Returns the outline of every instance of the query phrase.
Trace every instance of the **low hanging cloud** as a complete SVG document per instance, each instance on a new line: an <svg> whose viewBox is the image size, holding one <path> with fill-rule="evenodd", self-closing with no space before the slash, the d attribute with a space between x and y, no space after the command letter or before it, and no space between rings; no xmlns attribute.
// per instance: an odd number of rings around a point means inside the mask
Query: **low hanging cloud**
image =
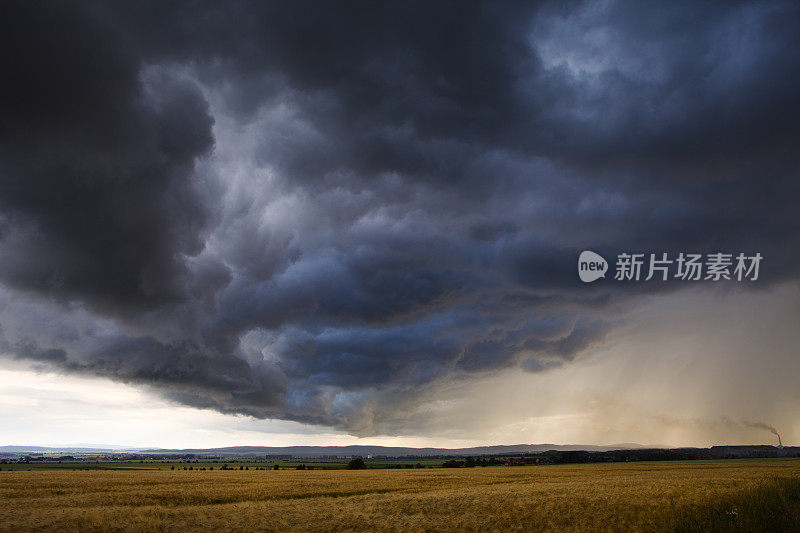
<svg viewBox="0 0 800 533"><path fill-rule="evenodd" d="M0 346L7 356L50 367L146 385L179 402L220 411L322 424L364 434L378 432L375 414L408 407L419 394L451 380L472 379L510 368L537 373L568 364L604 341L626 322L626 311L640 296L672 290L674 283L583 285L573 271L579 251L760 252L770 262L759 281L763 286L798 278L800 218L796 216L800 74L799 9L795 3L517 3L266 3L60 2L9 2L1 9L3 82L0 89Z"/></svg>

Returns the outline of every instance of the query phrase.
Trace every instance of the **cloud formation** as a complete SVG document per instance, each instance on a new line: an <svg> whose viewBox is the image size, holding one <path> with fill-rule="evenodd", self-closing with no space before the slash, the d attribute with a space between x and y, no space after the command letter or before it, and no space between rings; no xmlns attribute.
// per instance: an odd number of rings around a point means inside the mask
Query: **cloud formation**
<svg viewBox="0 0 800 533"><path fill-rule="evenodd" d="M385 430L375 414L400 409L444 383L512 368L538 373L569 363L605 341L625 321L628 305L644 294L670 291L675 284L582 285L573 271L579 251L761 252L770 262L761 274L763 286L798 277L800 220L796 213L800 76L800 7L788 2L647 4L622 2L531 3L259 3L68 2L53 4L10 2L3 7L0 155L0 346L9 356L71 371L149 385L173 400L226 412L328 425L363 435Z"/></svg>

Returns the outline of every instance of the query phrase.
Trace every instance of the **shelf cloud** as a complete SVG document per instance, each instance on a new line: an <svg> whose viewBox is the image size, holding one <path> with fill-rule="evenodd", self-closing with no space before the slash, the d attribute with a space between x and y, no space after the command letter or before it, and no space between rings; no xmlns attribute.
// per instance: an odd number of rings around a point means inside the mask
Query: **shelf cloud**
<svg viewBox="0 0 800 533"><path fill-rule="evenodd" d="M800 218L797 214L800 162L800 7L794 2L543 2L349 2L343 5L315 2L10 2L0 9L0 349L4 356L59 371L100 376L150 387L173 401L222 412L324 425L359 434L405 431L400 414L446 383L481 379L503 370L544 373L579 360L627 326L637 301L688 288L681 282L614 283L612 257L619 252L762 253L764 262L758 282L700 283L711 290L748 291L796 282L800 273ZM581 283L574 268L582 250L593 250L609 260L609 275L590 285Z"/></svg>

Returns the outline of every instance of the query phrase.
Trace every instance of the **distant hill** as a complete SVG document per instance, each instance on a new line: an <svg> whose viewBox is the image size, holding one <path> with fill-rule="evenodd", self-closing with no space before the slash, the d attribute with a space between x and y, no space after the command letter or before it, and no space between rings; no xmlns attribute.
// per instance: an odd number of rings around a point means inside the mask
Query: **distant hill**
<svg viewBox="0 0 800 533"><path fill-rule="evenodd" d="M164 449L153 448L119 447L100 448L21 446L0 446L0 453L118 453L123 451L147 454L183 454L230 456L263 456L267 455L305 457L345 457L370 455L395 457L412 456L461 456L533 453L551 450L564 451L606 451L610 450L651 448L655 446L645 446L629 443L608 446L584 445L527 444L485 446L453 449L445 448L388 447L363 445L341 446L287 446L281 447L247 446L212 448Z"/></svg>
<svg viewBox="0 0 800 533"><path fill-rule="evenodd" d="M5 446L0 446L0 453L81 453L85 454L90 453L113 453L123 451L131 451L135 450L134 448L120 447L49 447L35 446L13 445L7 445Z"/></svg>
<svg viewBox="0 0 800 533"><path fill-rule="evenodd" d="M434 458L450 459L449 463L460 463L465 456L502 458L517 456L521 462L516 464L607 462L718 459L782 457L800 457L800 447L779 447L768 445L741 445L715 446L708 448L678 448L643 446L628 443L608 446L580 445L528 444L471 447L457 449L369 446L297 446L275 447L248 446L213 448L167 449L126 449L66 447L16 446L0 446L0 456L18 456L28 455L42 457L66 455L89 457L104 456L119 458L146 458L150 459L202 457L234 460L238 458L279 459L347 458L355 456L377 458L381 457Z"/></svg>

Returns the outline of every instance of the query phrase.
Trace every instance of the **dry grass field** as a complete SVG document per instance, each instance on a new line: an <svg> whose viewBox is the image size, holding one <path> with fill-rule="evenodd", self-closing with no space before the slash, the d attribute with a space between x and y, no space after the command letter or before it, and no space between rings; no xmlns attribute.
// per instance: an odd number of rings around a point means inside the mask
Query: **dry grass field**
<svg viewBox="0 0 800 533"><path fill-rule="evenodd" d="M693 529L692 523L681 525L683 519L704 512L732 516L749 511L736 499L763 488L765 480L800 478L800 460L632 463L461 469L330 471L181 471L0 471L0 531L63 529L74 530L175 531L205 529L244 531L258 530L471 531L502 530L590 530L595 531Z"/></svg>

